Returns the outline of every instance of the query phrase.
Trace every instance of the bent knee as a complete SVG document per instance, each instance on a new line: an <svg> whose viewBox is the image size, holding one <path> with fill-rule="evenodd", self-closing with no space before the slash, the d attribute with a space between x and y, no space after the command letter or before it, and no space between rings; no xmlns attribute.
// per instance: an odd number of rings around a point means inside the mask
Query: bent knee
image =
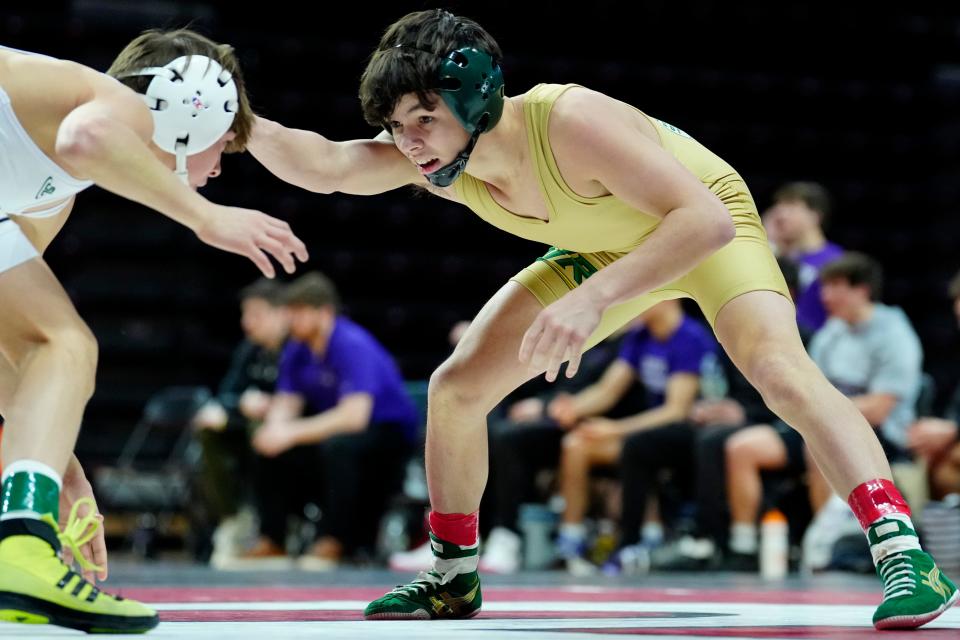
<svg viewBox="0 0 960 640"><path fill-rule="evenodd" d="M575 455L585 453L586 447L586 441L580 434L575 431L567 433L562 439L561 445L564 455Z"/></svg>
<svg viewBox="0 0 960 640"><path fill-rule="evenodd" d="M767 427L754 427L736 433L727 440L724 447L725 455L728 464L740 465L749 464L757 464L764 456L769 446L769 436Z"/></svg>
<svg viewBox="0 0 960 640"><path fill-rule="evenodd" d="M5 352L9 354L12 363L18 368L39 349L48 349L59 359L63 360L63 364L72 368L95 368L98 356L97 340L92 332L78 315L71 318L60 318L54 325L34 327L7 341Z"/></svg>
<svg viewBox="0 0 960 640"><path fill-rule="evenodd" d="M486 415L499 400L486 390L473 373L467 363L462 362L451 356L434 371L429 380L428 393L428 406L435 408L441 406L455 408L468 411L481 411Z"/></svg>
<svg viewBox="0 0 960 640"><path fill-rule="evenodd" d="M56 367L61 371L69 372L77 390L89 398L94 393L98 354L98 342L89 328L82 320L78 320L45 332L45 341L37 344L37 348L48 350L49 357L56 363Z"/></svg>
<svg viewBox="0 0 960 640"><path fill-rule="evenodd" d="M49 344L65 357L69 359L73 365L80 369L96 369L98 358L98 341L87 325L79 320L66 327L50 332L48 340Z"/></svg>
<svg viewBox="0 0 960 640"><path fill-rule="evenodd" d="M952 447L946 457L949 465L954 467L960 470L960 443L955 443Z"/></svg>
<svg viewBox="0 0 960 640"><path fill-rule="evenodd" d="M952 459L944 462L930 470L930 484L935 496L945 496L954 493L960 492L960 464L955 463Z"/></svg>
<svg viewBox="0 0 960 640"><path fill-rule="evenodd" d="M770 407L801 404L811 401L810 393L813 386L811 377L822 378L822 375L806 353L784 353L776 351L765 351L753 357L747 368L748 377Z"/></svg>

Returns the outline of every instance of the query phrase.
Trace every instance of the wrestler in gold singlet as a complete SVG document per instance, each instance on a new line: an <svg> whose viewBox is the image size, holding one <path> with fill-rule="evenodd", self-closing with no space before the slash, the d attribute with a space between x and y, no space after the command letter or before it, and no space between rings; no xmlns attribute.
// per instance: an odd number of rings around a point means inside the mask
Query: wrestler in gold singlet
<svg viewBox="0 0 960 640"><path fill-rule="evenodd" d="M612 194L594 198L577 195L565 182L555 162L548 136L548 122L553 104L563 92L574 85L539 84L524 95L523 106L530 150L545 201L550 209L550 222L514 214L495 202L484 183L465 172L454 186L468 207L487 222L514 235L553 246L550 251L513 278L528 289L546 307L589 276L639 246L661 220L629 206ZM728 207L736 228L736 238L678 280L608 310L587 344L592 346L661 300L684 297L695 299L712 325L719 310L732 299L748 291L771 290L790 298L784 279L770 248L755 204L744 181L731 166L680 129L646 115L659 134L661 145L703 182Z"/></svg>

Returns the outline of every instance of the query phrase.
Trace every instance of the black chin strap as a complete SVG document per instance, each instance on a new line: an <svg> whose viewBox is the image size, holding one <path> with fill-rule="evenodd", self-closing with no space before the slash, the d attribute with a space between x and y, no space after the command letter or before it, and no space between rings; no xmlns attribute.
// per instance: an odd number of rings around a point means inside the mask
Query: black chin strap
<svg viewBox="0 0 960 640"><path fill-rule="evenodd" d="M471 154L482 131L478 128L472 135L467 145L456 157L452 162L429 174L426 177L431 184L438 187L448 187L456 180L465 169L466 164Z"/></svg>

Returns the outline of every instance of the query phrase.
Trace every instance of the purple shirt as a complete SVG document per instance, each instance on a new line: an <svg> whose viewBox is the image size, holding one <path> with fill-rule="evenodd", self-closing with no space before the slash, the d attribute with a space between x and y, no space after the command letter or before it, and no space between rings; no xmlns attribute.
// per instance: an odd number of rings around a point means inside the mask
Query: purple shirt
<svg viewBox="0 0 960 640"><path fill-rule="evenodd" d="M635 370L646 391L648 407L661 406L664 402L669 376L678 373L691 373L699 376L709 360L715 360L718 345L715 339L703 325L688 317L684 317L676 331L664 341L659 341L645 327L631 331L624 338L618 357L632 366Z"/></svg>
<svg viewBox="0 0 960 640"><path fill-rule="evenodd" d="M821 288L819 278L819 272L825 264L841 256L844 252L842 248L835 244L828 242L822 248L814 252L792 256L792 259L798 264L799 278L797 298L797 318L798 324L812 332L817 330L825 323L827 315L820 296Z"/></svg>
<svg viewBox="0 0 960 640"><path fill-rule="evenodd" d="M406 393L401 375L393 358L373 336L357 324L342 316L338 316L325 354L320 356L312 352L306 344L289 339L281 354L276 388L278 392L294 393L303 396L306 404L305 415L315 415L336 406L342 397L354 393L369 393L373 398L373 408L370 423L374 425L389 424L401 428L409 441L416 437L417 415L413 402Z"/></svg>

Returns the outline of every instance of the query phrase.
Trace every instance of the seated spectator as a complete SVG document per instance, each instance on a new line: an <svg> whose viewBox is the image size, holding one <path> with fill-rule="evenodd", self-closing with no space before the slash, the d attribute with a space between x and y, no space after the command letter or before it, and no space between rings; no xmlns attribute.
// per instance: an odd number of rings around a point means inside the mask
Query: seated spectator
<svg viewBox="0 0 960 640"><path fill-rule="evenodd" d="M822 299L830 317L824 327L815 334L810 345L811 357L835 386L851 398L874 428L888 458L892 461L910 458L907 449L907 428L913 420L922 371L922 352L919 340L905 313L900 309L879 303L882 286L882 270L877 262L865 255L850 252L821 269ZM732 519L729 546L732 555L755 559L757 551L757 519L762 497L761 473L765 471L785 471L797 477L806 474L813 513L817 513L831 498L832 492L816 465L811 460L800 435L780 419L771 424L752 426L732 436L726 446L728 500Z"/></svg>
<svg viewBox="0 0 960 640"><path fill-rule="evenodd" d="M960 414L960 386L957 387L946 409L944 418L924 417L912 424L907 434L907 443L911 451L927 463L931 499L942 500L950 494L960 494ZM950 282L949 291L958 324L960 324L960 272Z"/></svg>
<svg viewBox="0 0 960 640"><path fill-rule="evenodd" d="M236 554L243 523L236 515L248 488L244 480L249 477L251 452L250 437L253 428L263 420L276 382L278 359L288 331L288 314L280 300L281 284L264 278L242 289L239 295L241 308L241 325L244 338L234 350L229 369L221 381L217 395L198 412L194 419L196 434L201 446L202 456L198 493L207 517L217 528L212 537L213 542L212 565L217 566Z"/></svg>
<svg viewBox="0 0 960 640"><path fill-rule="evenodd" d="M625 337L617 360L608 367L599 381L576 394L560 396L551 403L550 413L562 428L570 431L563 439L560 465L561 489L565 505L557 543L560 556L568 560L568 567L579 565L585 551L586 531L584 521L588 505L588 491L591 468L612 465L619 461L624 442L631 434L664 428L687 417L698 395L701 374L706 360L714 360L719 346L706 327L685 315L679 300L667 300L656 305L640 316L644 326ZM635 379L641 380L647 396L647 410L621 419L608 418L606 414L629 388ZM625 544L635 542L639 537L647 502L644 495L624 503L621 537Z"/></svg>
<svg viewBox="0 0 960 640"><path fill-rule="evenodd" d="M358 549L372 547L378 523L389 499L401 488L403 473L417 430L416 408L406 393L398 367L388 352L369 332L338 312L338 298L333 284L319 272L311 272L287 286L282 297L290 312L290 338L281 355L276 390L263 425L256 431L253 442L260 466L256 478L262 537L249 556L267 558L285 555L287 514L300 510L307 501L319 505L321 515L318 538L301 560L301 568L327 570Z"/></svg>
<svg viewBox="0 0 960 640"><path fill-rule="evenodd" d="M812 182L792 182L781 186L773 196L774 205L763 214L763 221L775 253L793 260L799 267L798 293L795 297L797 309L797 320L800 328L809 332L817 331L826 322L826 312L820 297L819 271L824 264L839 257L842 253L842 248L826 239L824 232L831 212L831 199L829 193L822 185Z"/></svg>

